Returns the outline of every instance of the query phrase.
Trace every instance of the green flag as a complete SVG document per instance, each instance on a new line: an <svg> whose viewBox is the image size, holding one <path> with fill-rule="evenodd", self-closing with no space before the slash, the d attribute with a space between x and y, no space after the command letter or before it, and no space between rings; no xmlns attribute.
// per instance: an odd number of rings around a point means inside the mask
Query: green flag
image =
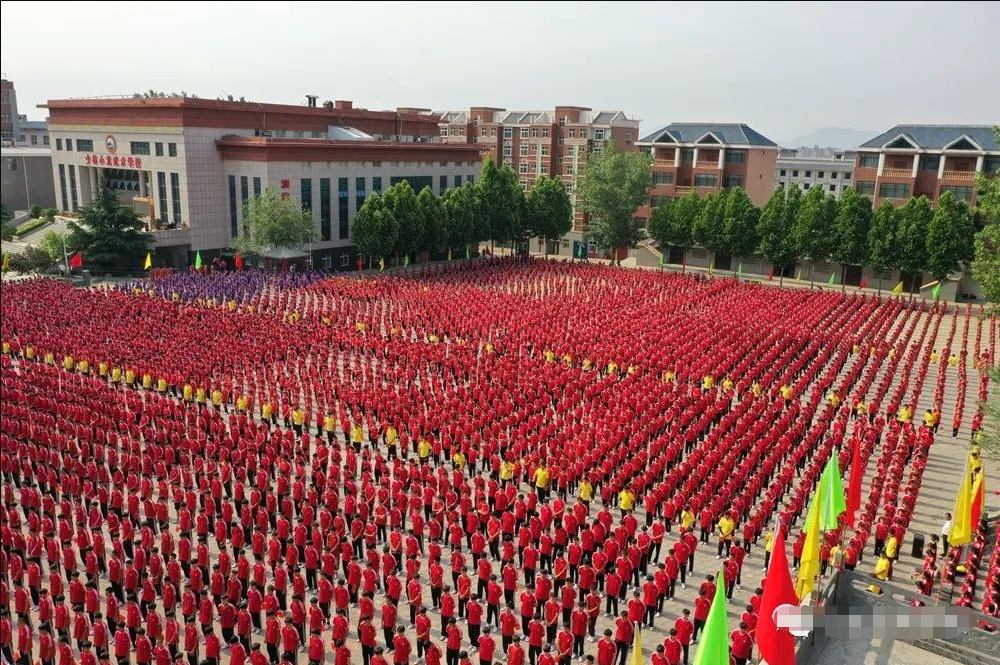
<svg viewBox="0 0 1000 665"><path fill-rule="evenodd" d="M730 663L729 636L724 588L719 588L714 597L706 622L699 640L693 661L694 665L724 665ZM715 579L722 579L721 569Z"/></svg>
<svg viewBox="0 0 1000 665"><path fill-rule="evenodd" d="M838 516L846 511L846 501L839 466L838 457L834 454L827 463L822 474L819 488L823 491L816 495L811 503L804 531L812 524L812 517L815 511L819 510L820 514L818 523L821 531L834 530L838 527Z"/></svg>
<svg viewBox="0 0 1000 665"><path fill-rule="evenodd" d="M467 260L470 259L470 250L468 244L466 246L466 258Z"/></svg>
<svg viewBox="0 0 1000 665"><path fill-rule="evenodd" d="M404 256L404 268L407 267L408 267L410 261L409 258L408 254Z"/></svg>
<svg viewBox="0 0 1000 665"><path fill-rule="evenodd" d="M835 285L835 273L832 273L829 278L827 284L833 286L831 285Z"/></svg>
<svg viewBox="0 0 1000 665"><path fill-rule="evenodd" d="M665 265L665 254L661 252L661 254L659 260L659 266L662 267Z"/></svg>
<svg viewBox="0 0 1000 665"><path fill-rule="evenodd" d="M742 262L740 262L738 266L737 275L738 278L742 279L744 276Z"/></svg>
<svg viewBox="0 0 1000 665"><path fill-rule="evenodd" d="M201 269L202 265L202 259L200 253L200 251L196 252L195 263L194 265L196 269Z"/></svg>
<svg viewBox="0 0 1000 665"><path fill-rule="evenodd" d="M931 293L931 297L935 299L935 300L939 299L940 295L941 287L941 283L939 280L936 285L932 288Z"/></svg>

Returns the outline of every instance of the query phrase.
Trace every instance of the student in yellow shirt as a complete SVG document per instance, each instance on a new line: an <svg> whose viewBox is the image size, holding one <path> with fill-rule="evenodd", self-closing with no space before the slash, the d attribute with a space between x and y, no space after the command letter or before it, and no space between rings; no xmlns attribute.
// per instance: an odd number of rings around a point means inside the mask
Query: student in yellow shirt
<svg viewBox="0 0 1000 665"><path fill-rule="evenodd" d="M63 365L64 369L69 371L73 369L75 364L74 358L70 355L66 355L64 358Z"/></svg>
<svg viewBox="0 0 1000 665"><path fill-rule="evenodd" d="M98 370L99 376L104 377L108 377L108 366L105 362L101 362L98 366Z"/></svg>
<svg viewBox="0 0 1000 665"><path fill-rule="evenodd" d="M663 372L663 383L672 383L675 379L675 374L672 370L667 370Z"/></svg>
<svg viewBox="0 0 1000 665"><path fill-rule="evenodd" d="M264 401L261 406L261 417L262 421L269 425L273 424L274 418L274 408L270 401Z"/></svg>
<svg viewBox="0 0 1000 665"><path fill-rule="evenodd" d="M752 386L752 392L755 397L760 397L763 392L763 388L759 382L754 382Z"/></svg>
<svg viewBox="0 0 1000 665"><path fill-rule="evenodd" d="M702 386L703 390L711 390L714 386L714 379L711 375L707 375L703 377Z"/></svg>
<svg viewBox="0 0 1000 665"><path fill-rule="evenodd" d="M787 406L787 404L793 399L794 391L792 387L786 384L780 388L780 393Z"/></svg>
<svg viewBox="0 0 1000 665"><path fill-rule="evenodd" d="M762 570L766 572L768 568L772 552L773 552L775 537L774 529L769 529L765 537L765 550L764 561Z"/></svg>
<svg viewBox="0 0 1000 665"><path fill-rule="evenodd" d="M122 372L120 368L116 367L111 370L111 381L116 384L122 381Z"/></svg>
<svg viewBox="0 0 1000 665"><path fill-rule="evenodd" d="M957 366L958 362L958 360L957 356L953 353L949 355L948 359L948 363L949 367L953 367Z"/></svg>
<svg viewBox="0 0 1000 665"><path fill-rule="evenodd" d="M555 353L549 349L544 350L544 358L547 363L553 363L555 360Z"/></svg>
<svg viewBox="0 0 1000 665"><path fill-rule="evenodd" d="M939 355L937 351L933 350L930 356L930 362L931 364L935 364L937 363L939 359Z"/></svg>
<svg viewBox="0 0 1000 665"><path fill-rule="evenodd" d="M204 406L206 402L206 390L203 386L199 386L195 391L195 399L196 403L200 406Z"/></svg>
<svg viewBox="0 0 1000 665"><path fill-rule="evenodd" d="M304 412L297 407L291 411L293 430L299 435L301 435L303 431L304 417Z"/></svg>
<svg viewBox="0 0 1000 665"><path fill-rule="evenodd" d="M192 401L193 395L193 388L190 383L185 383L182 390L182 395L183 401L188 402Z"/></svg>
<svg viewBox="0 0 1000 665"><path fill-rule="evenodd" d="M881 553L877 561L876 562L873 575L877 580L884 581L891 579L892 569L892 563L884 553Z"/></svg>
<svg viewBox="0 0 1000 665"><path fill-rule="evenodd" d="M724 392L730 392L733 388L733 381L728 376L723 379L722 384L722 388Z"/></svg>
<svg viewBox="0 0 1000 665"><path fill-rule="evenodd" d="M836 390L832 390L827 396L828 403L834 407L839 407L841 400L839 395Z"/></svg>
<svg viewBox="0 0 1000 665"><path fill-rule="evenodd" d="M858 418L862 418L865 416L867 409L867 405L863 400L859 400L855 405L855 416Z"/></svg>
<svg viewBox="0 0 1000 665"><path fill-rule="evenodd" d="M452 459L455 468L460 470L464 470L466 466L467 462L466 456L464 454L461 449L457 449L455 453L453 454Z"/></svg>
<svg viewBox="0 0 1000 665"><path fill-rule="evenodd" d="M218 408L222 407L222 392L218 388L214 388L211 393L211 400L213 407Z"/></svg>
<svg viewBox="0 0 1000 665"><path fill-rule="evenodd" d="M136 374L134 370L128 369L125 373L125 383L130 386L134 385L136 381Z"/></svg>
<svg viewBox="0 0 1000 665"><path fill-rule="evenodd" d="M548 499L549 489L550 471L542 461L534 472L533 477L538 498L544 501Z"/></svg>
<svg viewBox="0 0 1000 665"><path fill-rule="evenodd" d="M680 518L680 525L687 530L690 530L693 526L696 520L695 514L689 505L682 510Z"/></svg>
<svg viewBox="0 0 1000 665"><path fill-rule="evenodd" d="M335 439L336 423L336 419L334 416L327 414L324 418L323 426L326 437L328 443L332 443Z"/></svg>
<svg viewBox="0 0 1000 665"><path fill-rule="evenodd" d="M718 558L721 558L724 550L727 557L729 556L730 549L732 542L733 533L735 529L735 522L727 512L717 521L717 526L719 534L718 541Z"/></svg>
<svg viewBox="0 0 1000 665"><path fill-rule="evenodd" d="M157 379L156 389L157 387L157 392L161 393L165 393L167 389L167 382L165 378L161 377Z"/></svg>
<svg viewBox="0 0 1000 665"><path fill-rule="evenodd" d="M351 440L352 444L356 450L360 451L362 443L363 437L363 430L360 424L355 423L352 427L351 432Z"/></svg>
<svg viewBox="0 0 1000 665"><path fill-rule="evenodd" d="M152 378L150 374L144 373L142 377L142 388L147 390L152 387Z"/></svg>
<svg viewBox="0 0 1000 665"><path fill-rule="evenodd" d="M421 461L426 461L430 456L432 449L431 445L425 438L421 438L418 442L417 448L419 457ZM502 474L502 468L501 471Z"/></svg>
<svg viewBox="0 0 1000 665"><path fill-rule="evenodd" d="M623 515L632 511L635 500L635 493L629 488L627 487L619 492L618 503Z"/></svg>
<svg viewBox="0 0 1000 665"><path fill-rule="evenodd" d="M897 417L898 421L902 423L909 423L912 417L911 411L908 405L904 405L899 409Z"/></svg>
<svg viewBox="0 0 1000 665"><path fill-rule="evenodd" d="M590 503L593 497L593 488L590 482L585 477L579 482L578 489L578 497L583 504L589 509Z"/></svg>

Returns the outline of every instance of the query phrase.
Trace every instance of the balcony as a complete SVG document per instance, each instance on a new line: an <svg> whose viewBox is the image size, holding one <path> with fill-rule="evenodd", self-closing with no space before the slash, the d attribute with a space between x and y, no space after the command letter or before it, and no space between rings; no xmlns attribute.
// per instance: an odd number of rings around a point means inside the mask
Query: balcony
<svg viewBox="0 0 1000 665"><path fill-rule="evenodd" d="M974 183L976 178L976 172L972 171L952 171L946 170L942 172L941 180L947 180L957 182Z"/></svg>
<svg viewBox="0 0 1000 665"><path fill-rule="evenodd" d="M718 160L704 161L699 161L693 165L694 168L703 169L712 169L719 170Z"/></svg>
<svg viewBox="0 0 1000 665"><path fill-rule="evenodd" d="M155 241L158 246L165 247L183 245L188 245L191 241L191 233L190 228L173 229L152 230Z"/></svg>
<svg viewBox="0 0 1000 665"><path fill-rule="evenodd" d="M671 169L675 167L674 160L672 159L655 159L654 162L654 168L661 169Z"/></svg>
<svg viewBox="0 0 1000 665"><path fill-rule="evenodd" d="M913 173L911 169L885 168L882 171L881 177L886 178L913 178Z"/></svg>

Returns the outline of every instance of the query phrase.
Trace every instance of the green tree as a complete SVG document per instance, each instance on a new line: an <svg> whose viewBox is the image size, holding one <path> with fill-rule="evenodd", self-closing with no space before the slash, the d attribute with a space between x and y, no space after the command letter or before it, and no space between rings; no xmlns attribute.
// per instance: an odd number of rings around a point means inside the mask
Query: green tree
<svg viewBox="0 0 1000 665"><path fill-rule="evenodd" d="M485 238L502 245L512 241L522 213L524 193L516 175L509 165L505 164L498 166L491 158L487 158L482 167L481 177L475 184L477 199L477 211Z"/></svg>
<svg viewBox="0 0 1000 665"><path fill-rule="evenodd" d="M930 223L934 213L930 203L926 196L910 198L898 211L899 221L897 231L896 240L899 252L899 267L906 272L913 274L921 274L926 271L928 265L927 244L926 240Z"/></svg>
<svg viewBox="0 0 1000 665"><path fill-rule="evenodd" d="M896 240L899 224L899 214L890 201L883 201L878 208L873 217L868 236L867 253L867 262L875 272L880 273L889 269L895 269L899 267L899 255Z"/></svg>
<svg viewBox="0 0 1000 665"><path fill-rule="evenodd" d="M244 221L242 232L234 241L234 245L243 252L259 254L272 248L299 248L313 240L317 234L311 211L302 209L298 201L290 198L283 198L280 192L272 187L268 187L262 193L251 198L245 202L243 211Z"/></svg>
<svg viewBox="0 0 1000 665"><path fill-rule="evenodd" d="M399 227L398 235L394 252L399 262L400 257L414 255L419 252L425 237L424 219L418 204L417 196L407 180L401 180L386 191L383 198L386 206L392 213Z"/></svg>
<svg viewBox="0 0 1000 665"><path fill-rule="evenodd" d="M476 222L476 197L475 186L469 182L461 187L447 190L442 199L444 218L444 224L442 234L443 240L448 249L453 249L461 245L469 245L478 241Z"/></svg>
<svg viewBox="0 0 1000 665"><path fill-rule="evenodd" d="M741 257L754 255L758 247L757 226L760 212L753 204L746 191L739 186L729 191L726 203L724 222L724 235L727 252L733 256Z"/></svg>
<svg viewBox="0 0 1000 665"><path fill-rule="evenodd" d="M779 274L779 283L783 283L783 275L786 268L797 257L792 236L792 224L794 217L786 214L786 205L789 199L784 189L776 189L763 208L758 220L757 233L759 240L759 250L766 260L776 268ZM798 191L796 187L792 191Z"/></svg>
<svg viewBox="0 0 1000 665"><path fill-rule="evenodd" d="M98 185L98 190L93 201L79 210L79 219L68 222L68 252L81 251L90 267L100 271L115 269L137 269L153 245L153 236L145 230L145 223L132 208L121 204L102 178Z"/></svg>
<svg viewBox="0 0 1000 665"><path fill-rule="evenodd" d="M959 200L949 191L941 195L930 222L926 238L927 271L937 280L944 280L950 273L960 269L960 264L972 259L973 241L974 236L971 216L967 203Z"/></svg>
<svg viewBox="0 0 1000 665"><path fill-rule="evenodd" d="M30 214L33 219L37 219L37 218L41 217L43 210L42 206L38 204L33 204L30 209Z"/></svg>
<svg viewBox="0 0 1000 665"><path fill-rule="evenodd" d="M64 242L68 242L67 234L52 229L48 229L43 235L40 241L39 245L50 257L53 262L60 261L64 258Z"/></svg>
<svg viewBox="0 0 1000 665"><path fill-rule="evenodd" d="M864 265L867 259L868 237L872 216L872 208L870 199L857 193L853 188L847 187L837 203L837 210L834 224L835 228L834 236L836 241L831 257L842 265L841 285L845 284L843 271L847 265Z"/></svg>
<svg viewBox="0 0 1000 665"><path fill-rule="evenodd" d="M716 193L710 193L704 198L693 228L693 236L695 243L702 247L714 251L722 251L726 243L724 226L727 197L727 190L722 190Z"/></svg>
<svg viewBox="0 0 1000 665"><path fill-rule="evenodd" d="M987 300L995 306L1000 303L1000 221L990 221L975 237L975 250L974 259L971 266L973 276L978 282Z"/></svg>
<svg viewBox="0 0 1000 665"><path fill-rule="evenodd" d="M651 165L653 157L639 152L621 152L613 141L608 141L601 153L591 154L578 191L584 208L591 216L587 235L600 246L608 249L625 248L634 248L645 234L645 230L634 218L634 211L645 202L648 190L652 185Z"/></svg>
<svg viewBox="0 0 1000 665"><path fill-rule="evenodd" d="M655 208L650 224L650 235L659 243L661 251L666 254L670 245L686 250L694 245L694 239L693 232L695 223L700 213L703 200L693 187L687 194L672 201L668 201Z"/></svg>
<svg viewBox="0 0 1000 665"><path fill-rule="evenodd" d="M444 208L441 199L435 195L429 186L425 186L418 195L417 200L418 208L423 219L424 236L421 251L438 251L444 247Z"/></svg>
<svg viewBox="0 0 1000 665"><path fill-rule="evenodd" d="M357 212L352 222L351 231L351 238L359 253L369 258L369 268L376 261L391 255L396 246L399 232L399 226L392 212L385 203L383 198L376 192L367 196L361 208Z"/></svg>
<svg viewBox="0 0 1000 665"><path fill-rule="evenodd" d="M6 202L0 202L0 224L5 225L10 223L13 219L13 214L10 208Z"/></svg>
<svg viewBox="0 0 1000 665"><path fill-rule="evenodd" d="M45 250L36 246L27 246L23 252L10 255L9 264L12 271L25 274L35 272L42 272L49 268L54 262Z"/></svg>
<svg viewBox="0 0 1000 665"><path fill-rule="evenodd" d="M573 221L573 207L568 193L561 179L553 178L543 174L536 179L532 186L527 202L526 222L535 235L546 241L552 241L557 241L572 229ZM548 246L546 242L545 247L546 257Z"/></svg>
<svg viewBox="0 0 1000 665"><path fill-rule="evenodd" d="M811 282L814 263L825 261L830 255L835 240L834 227L834 210L827 202L821 187L813 187L803 197L793 227L793 237L798 250L798 255L810 261L809 277Z"/></svg>

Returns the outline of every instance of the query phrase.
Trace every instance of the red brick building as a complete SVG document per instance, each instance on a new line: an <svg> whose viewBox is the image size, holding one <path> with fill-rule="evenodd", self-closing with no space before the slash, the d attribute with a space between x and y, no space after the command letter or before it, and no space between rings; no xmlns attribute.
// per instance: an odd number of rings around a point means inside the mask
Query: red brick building
<svg viewBox="0 0 1000 665"><path fill-rule="evenodd" d="M959 199L974 203L976 173L983 173L992 176L1000 169L1000 149L991 126L941 125L898 125L861 145L856 155L855 172L855 186L858 192L871 197L876 208L885 199L899 206L911 197L925 195L934 203L945 191L952 191Z"/></svg>
<svg viewBox="0 0 1000 665"><path fill-rule="evenodd" d="M0 140L5 141L16 141L18 137L18 126L19 122L16 95L13 82L5 79L0 79Z"/></svg>
<svg viewBox="0 0 1000 665"><path fill-rule="evenodd" d="M640 149L653 157L653 186L650 191L650 203L638 210L636 216L648 222L654 208L664 200L682 196L694 188L701 194L717 192L724 188L741 187L745 189L756 206L763 206L775 188L775 172L779 149L776 143L760 134L745 124L674 123L656 130L637 142Z"/></svg>
<svg viewBox="0 0 1000 665"><path fill-rule="evenodd" d="M582 209L577 208L576 185L585 168L590 152L600 152L608 140L613 140L621 150L634 150L638 138L639 120L629 117L622 111L594 111L590 108L577 106L558 106L551 111L509 111L501 108L481 106L465 111L440 113L440 132L442 141L448 143L477 143L489 148L487 153L498 163L509 164L518 175L520 183L528 189L540 173L561 177L574 203L574 229L563 241L563 247L568 247L569 241L582 239L586 228L586 216Z"/></svg>

